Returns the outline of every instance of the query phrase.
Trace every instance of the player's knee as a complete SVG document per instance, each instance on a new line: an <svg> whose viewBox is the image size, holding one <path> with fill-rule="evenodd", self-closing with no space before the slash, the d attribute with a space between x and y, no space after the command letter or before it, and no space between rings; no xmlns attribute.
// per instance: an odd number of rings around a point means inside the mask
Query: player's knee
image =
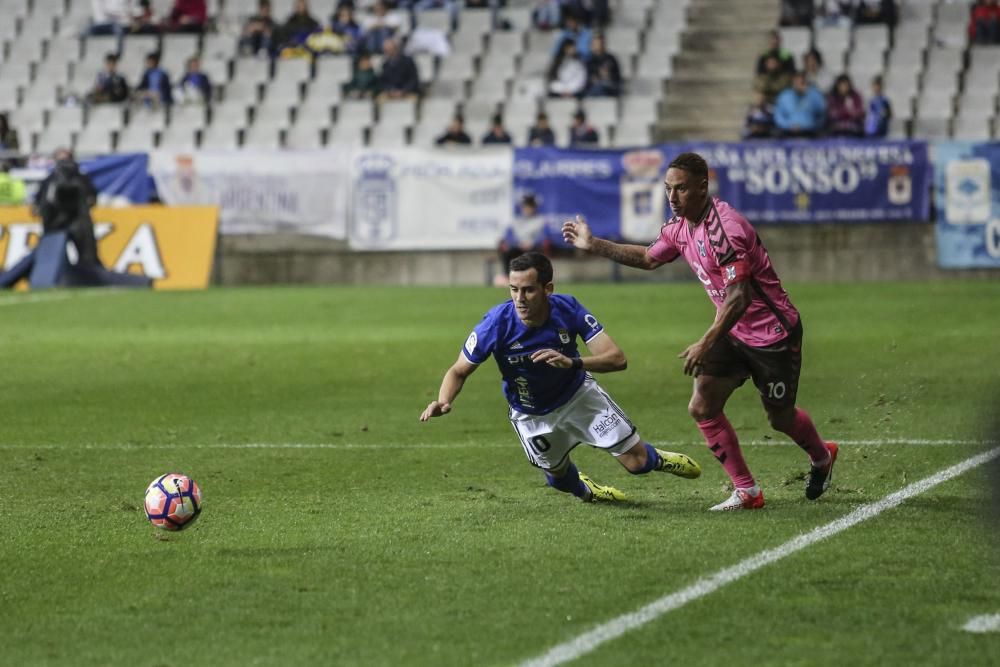
<svg viewBox="0 0 1000 667"><path fill-rule="evenodd" d="M697 422L699 422L714 418L718 411L705 401L699 397L695 397L689 402L688 409L690 416Z"/></svg>
<svg viewBox="0 0 1000 667"><path fill-rule="evenodd" d="M773 429L780 432L787 432L793 429L795 413L794 409L774 410L768 410L767 415L768 421Z"/></svg>

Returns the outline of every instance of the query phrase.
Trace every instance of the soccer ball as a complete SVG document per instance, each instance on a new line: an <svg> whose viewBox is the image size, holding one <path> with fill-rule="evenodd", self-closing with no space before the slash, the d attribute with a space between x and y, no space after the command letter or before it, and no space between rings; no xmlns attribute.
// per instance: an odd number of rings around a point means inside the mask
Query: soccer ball
<svg viewBox="0 0 1000 667"><path fill-rule="evenodd" d="M176 531L181 530L194 523L201 511L202 501L201 490L194 480L180 473L168 473L157 478L146 488L144 505L147 516L153 525L166 530Z"/></svg>

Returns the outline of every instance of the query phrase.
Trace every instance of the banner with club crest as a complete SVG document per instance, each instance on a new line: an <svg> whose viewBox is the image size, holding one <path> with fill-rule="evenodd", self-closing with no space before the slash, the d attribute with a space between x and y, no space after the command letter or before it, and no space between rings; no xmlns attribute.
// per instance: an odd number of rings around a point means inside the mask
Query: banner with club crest
<svg viewBox="0 0 1000 667"><path fill-rule="evenodd" d="M935 190L937 206L937 234L938 264L943 268L1000 268L1000 143L943 142L935 145Z"/></svg>

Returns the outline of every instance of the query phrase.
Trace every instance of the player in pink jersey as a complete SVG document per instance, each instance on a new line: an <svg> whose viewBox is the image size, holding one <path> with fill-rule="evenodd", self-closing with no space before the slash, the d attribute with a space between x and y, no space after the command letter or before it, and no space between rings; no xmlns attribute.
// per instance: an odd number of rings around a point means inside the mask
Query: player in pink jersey
<svg viewBox="0 0 1000 667"><path fill-rule="evenodd" d="M708 193L708 166L702 157L694 153L683 153L671 162L665 176L666 193L674 215L662 228L659 236L649 247L617 243L595 237L581 215L563 224L563 238L572 245L631 267L652 270L683 256L717 307L715 320L702 337L681 353L685 373L694 377L693 394L688 407L708 446L734 483L734 494L711 510L757 509L764 506L764 496L743 458L736 433L723 412L730 394L750 377L758 389L771 426L792 438L810 457L811 467L806 486L806 498L818 499L829 486L838 452L836 443L822 441L809 415L795 404L801 365L802 324L798 313L785 292L756 231L733 207Z"/></svg>

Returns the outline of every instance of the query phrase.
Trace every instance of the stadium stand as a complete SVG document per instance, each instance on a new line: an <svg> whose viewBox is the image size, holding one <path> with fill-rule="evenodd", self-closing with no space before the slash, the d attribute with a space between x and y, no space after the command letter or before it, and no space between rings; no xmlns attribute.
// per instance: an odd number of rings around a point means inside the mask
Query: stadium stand
<svg viewBox="0 0 1000 667"><path fill-rule="evenodd" d="M209 3L213 29L205 34L126 35L121 41L119 70L134 89L148 53L159 52L172 81L181 78L187 58L198 54L215 90L209 113L182 105L159 115L106 106L82 106L107 53L120 51L115 36L85 36L91 11L88 0L0 0L0 11L7 18L0 27L0 103L29 140L24 145L40 152L64 143L86 153L164 147L318 147L340 141L432 146L451 112L462 107L469 133L477 144L494 112L499 112L517 145L523 145L538 109L547 111L559 144L565 143L572 112L581 105L599 132L602 145L626 146L678 138L737 139L750 93L748 63L755 60L767 31L778 27L779 1L765 0L612 0L612 21L603 31L609 52L617 57L626 84L620 98L554 99L543 95L557 32L533 28L530 0L511 0L494 17L489 9L463 9L454 18L444 10L417 11L401 28L415 46L429 35L448 37L448 53L421 51L414 54L423 87L420 102L383 105L343 98L341 87L353 74L350 55L274 60L238 54L239 33L246 18L256 12L256 0L219 0ZM997 136L997 99L1000 92L1000 45L969 44L970 1L899 0L898 25L851 25L845 22L780 28L782 41L801 65L802 53L815 46L832 74L847 72L864 95L873 76L881 75L894 112L890 137L986 139ZM311 14L328 25L336 0L311 0ZM291 0L271 3L278 22L290 13ZM152 3L160 16L169 2Z"/></svg>

